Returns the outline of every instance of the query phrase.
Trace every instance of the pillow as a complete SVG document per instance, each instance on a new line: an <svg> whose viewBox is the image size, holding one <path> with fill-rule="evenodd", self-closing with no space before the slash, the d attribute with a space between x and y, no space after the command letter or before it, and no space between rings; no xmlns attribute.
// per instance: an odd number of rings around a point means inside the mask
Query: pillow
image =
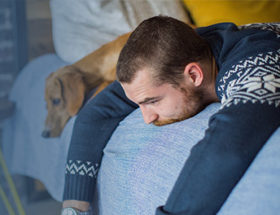
<svg viewBox="0 0 280 215"><path fill-rule="evenodd" d="M162 1L144 0L139 1L123 0L50 0L50 6L52 17L52 25L54 45L57 55L65 61L71 63L77 61L102 45L114 39L118 36L134 29L142 20L155 15L161 14L173 16L184 21L188 20L180 0L166 0Z"/></svg>
<svg viewBox="0 0 280 215"><path fill-rule="evenodd" d="M208 126L208 120L220 107L220 103L215 103L210 105L200 113L193 117L184 121L160 127L145 124L139 109L133 112L122 121L113 134L104 150L104 154L98 176L97 181L97 190L95 197L93 208L98 209L96 213L100 215L115 214L138 215L148 215L153 214L158 206L164 205L187 158L193 145L197 143L204 136L204 132ZM278 213L280 209L279 198L280 200L280 159L279 155L280 151L280 127L271 137L256 158L229 197L218 214L221 215L233 215L237 214L246 215L273 215Z"/></svg>
<svg viewBox="0 0 280 215"><path fill-rule="evenodd" d="M184 4L188 9L195 23L198 27L203 26L214 24L220 22L233 22L238 25L260 22L280 22L279 10L280 12L280 1L276 0L261 0L257 1L253 0L198 0L183 0Z"/></svg>
<svg viewBox="0 0 280 215"><path fill-rule="evenodd" d="M160 205L164 204L188 156L193 145L197 143L202 138L207 127L209 117L215 113L221 105L217 103L209 106L199 114L187 120L161 127L145 124L139 108L123 120L117 128L112 136L105 149L100 170L98 175L97 190L95 203L98 201L99 215L115 214L138 215L154 214L156 208ZM98 207L94 204L94 208Z"/></svg>

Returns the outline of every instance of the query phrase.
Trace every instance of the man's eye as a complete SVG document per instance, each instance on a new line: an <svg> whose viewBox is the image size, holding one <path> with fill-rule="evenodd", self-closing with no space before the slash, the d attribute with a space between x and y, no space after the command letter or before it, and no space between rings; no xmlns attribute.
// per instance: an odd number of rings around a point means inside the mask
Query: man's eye
<svg viewBox="0 0 280 215"><path fill-rule="evenodd" d="M52 99L52 104L54 105L58 105L60 103L61 99L57 98L56 99Z"/></svg>
<svg viewBox="0 0 280 215"><path fill-rule="evenodd" d="M152 100L154 101L150 101L149 104L154 104L158 102L158 100Z"/></svg>

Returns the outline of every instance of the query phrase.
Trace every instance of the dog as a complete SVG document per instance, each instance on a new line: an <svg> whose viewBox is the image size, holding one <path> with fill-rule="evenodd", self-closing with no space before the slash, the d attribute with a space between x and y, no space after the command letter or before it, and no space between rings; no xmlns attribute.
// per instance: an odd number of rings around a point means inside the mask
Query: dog
<svg viewBox="0 0 280 215"><path fill-rule="evenodd" d="M59 137L69 119L77 114L83 105L85 99L94 88L98 88L97 89L91 99L108 85L116 79L116 67L118 58L122 48L128 39L131 33L127 33L108 43L102 46L98 49L75 63L64 67L52 73L47 77L45 85L45 100L47 104L47 116L45 122L45 127L41 135L46 138Z"/></svg>

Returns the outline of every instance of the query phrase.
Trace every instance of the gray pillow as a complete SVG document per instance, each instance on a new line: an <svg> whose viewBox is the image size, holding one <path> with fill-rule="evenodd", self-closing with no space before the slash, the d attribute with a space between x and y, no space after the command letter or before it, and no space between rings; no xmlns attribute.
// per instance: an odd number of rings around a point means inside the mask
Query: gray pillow
<svg viewBox="0 0 280 215"><path fill-rule="evenodd" d="M120 214L131 215L149 215L154 214L156 207L164 204L188 156L193 145L197 143L204 136L204 132L208 125L208 118L218 110L221 104L217 103L209 106L199 114L187 120L180 122L160 127L145 124L139 108L122 121L112 136L105 149L100 171L98 175L98 187L97 198L99 202L99 214L104 215Z"/></svg>
<svg viewBox="0 0 280 215"><path fill-rule="evenodd" d="M185 162L189 155L191 147L195 144L204 136L204 132L208 126L208 120L220 107L220 103L215 103L210 105L199 114L187 120L162 127L158 127L151 125L146 125L143 120L140 109L136 110L122 121L112 136L105 149L100 171L98 175L97 190L94 203L94 208L99 208L99 215L117 215L121 214L130 215L151 215L155 213L155 209L160 205L164 205L175 182ZM280 129L280 127L268 141L233 191L218 214L227 215L264 215L262 214L271 215L278 214L280 210Z"/></svg>

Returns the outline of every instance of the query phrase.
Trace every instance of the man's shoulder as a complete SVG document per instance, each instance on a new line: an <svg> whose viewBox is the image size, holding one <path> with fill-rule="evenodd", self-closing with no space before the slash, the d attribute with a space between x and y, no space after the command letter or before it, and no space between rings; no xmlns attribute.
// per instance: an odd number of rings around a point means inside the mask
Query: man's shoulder
<svg viewBox="0 0 280 215"><path fill-rule="evenodd" d="M218 24L198 29L197 32L208 41L216 60L219 70L227 70L231 66L248 57L256 55L260 53L265 53L271 51L277 51L280 47L280 24L275 23L267 24L269 23L254 24L242 26L237 26L232 23L220 23Z"/></svg>
<svg viewBox="0 0 280 215"><path fill-rule="evenodd" d="M244 104L248 102L275 105L275 107L279 107L280 103L279 99L280 97L280 49L274 50L265 52L261 52L244 58L235 63L229 68L223 71L218 75L216 88L219 96L222 102L223 106L229 106L233 104L244 103Z"/></svg>

